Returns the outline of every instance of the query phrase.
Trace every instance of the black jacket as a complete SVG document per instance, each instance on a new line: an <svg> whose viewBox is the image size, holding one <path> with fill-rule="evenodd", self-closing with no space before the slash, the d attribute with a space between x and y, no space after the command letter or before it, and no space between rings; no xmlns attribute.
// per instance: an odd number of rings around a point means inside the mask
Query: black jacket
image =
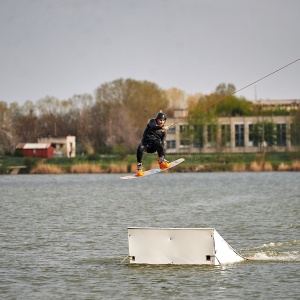
<svg viewBox="0 0 300 300"><path fill-rule="evenodd" d="M141 143L145 145L150 145L156 140L161 140L162 142L162 144L164 144L166 139L166 131L162 132L162 127L158 125L157 124L155 119L151 119L147 125L145 129L143 134Z"/></svg>

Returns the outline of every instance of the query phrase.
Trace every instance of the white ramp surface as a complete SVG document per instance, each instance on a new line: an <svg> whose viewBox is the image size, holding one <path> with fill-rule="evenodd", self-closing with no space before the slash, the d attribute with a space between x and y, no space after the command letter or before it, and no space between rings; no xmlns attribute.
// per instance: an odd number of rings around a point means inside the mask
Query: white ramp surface
<svg viewBox="0 0 300 300"><path fill-rule="evenodd" d="M217 265L236 262L245 260L238 254L237 254L217 232L214 228L148 228L130 227L128 230L129 251L130 263L141 264L178 264Z"/></svg>

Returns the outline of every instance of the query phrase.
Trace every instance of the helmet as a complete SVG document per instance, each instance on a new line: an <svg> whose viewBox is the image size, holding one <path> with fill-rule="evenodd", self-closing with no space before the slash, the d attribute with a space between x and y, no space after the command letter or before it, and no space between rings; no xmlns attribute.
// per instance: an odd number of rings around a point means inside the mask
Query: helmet
<svg viewBox="0 0 300 300"><path fill-rule="evenodd" d="M159 119L164 119L166 122L167 118L167 117L165 113L161 112L157 113L157 114L155 118L156 120Z"/></svg>

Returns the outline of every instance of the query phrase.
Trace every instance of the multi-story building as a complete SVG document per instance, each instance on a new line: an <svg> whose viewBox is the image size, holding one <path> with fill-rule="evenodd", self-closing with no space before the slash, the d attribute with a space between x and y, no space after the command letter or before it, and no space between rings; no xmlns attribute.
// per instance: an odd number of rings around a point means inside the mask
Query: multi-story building
<svg viewBox="0 0 300 300"><path fill-rule="evenodd" d="M215 120L213 124L206 124L201 126L201 128L193 128L187 124L186 119L188 119L188 111L184 109L178 109L174 111L174 118L168 118L168 124L176 124L169 129L167 137L167 143L168 153L191 153L204 152L208 153L225 152L235 153L246 152L273 152L296 151L300 148L298 135L299 136L300 132L296 132L294 126L292 116L274 116L220 117ZM282 107L281 103L288 111L290 106L293 108L300 108L300 100L291 100L289 104L288 101L279 102L271 101L257 102L256 105L264 105L264 109L273 108L276 104ZM185 132L193 132L190 139ZM268 107L268 102L271 106Z"/></svg>
<svg viewBox="0 0 300 300"><path fill-rule="evenodd" d="M289 111L293 109L299 109L300 107L300 100L259 100L254 102L255 105L260 107L264 110L276 109L283 109Z"/></svg>

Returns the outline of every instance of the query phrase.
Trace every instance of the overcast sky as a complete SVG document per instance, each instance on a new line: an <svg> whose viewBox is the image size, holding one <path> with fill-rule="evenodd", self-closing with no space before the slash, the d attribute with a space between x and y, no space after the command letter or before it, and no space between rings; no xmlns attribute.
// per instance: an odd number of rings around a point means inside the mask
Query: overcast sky
<svg viewBox="0 0 300 300"><path fill-rule="evenodd" d="M295 0L0 0L0 101L23 103L27 100L36 101L50 95L64 101L74 95L88 93L94 95L95 89L104 83L110 82L120 78L152 81L165 90L174 87L184 90L187 94L201 93L210 94L221 83L232 83L239 89L284 66L300 58L300 0ZM258 99L300 99L300 61L297 62L237 94L251 100Z"/></svg>

